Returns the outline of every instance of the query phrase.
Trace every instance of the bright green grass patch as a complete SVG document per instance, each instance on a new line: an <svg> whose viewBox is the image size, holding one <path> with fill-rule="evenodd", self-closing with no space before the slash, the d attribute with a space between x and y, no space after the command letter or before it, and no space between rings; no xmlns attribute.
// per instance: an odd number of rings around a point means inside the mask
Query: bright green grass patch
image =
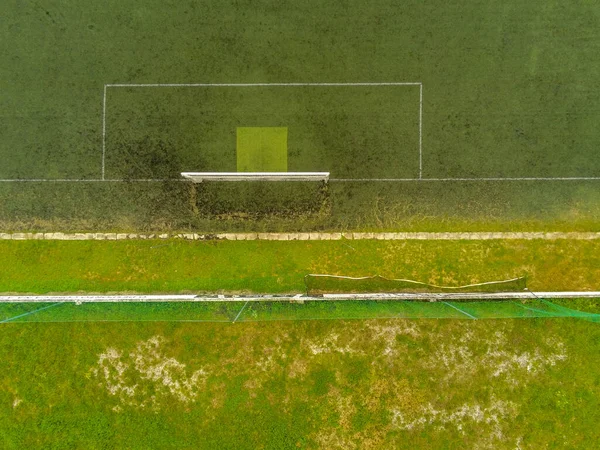
<svg viewBox="0 0 600 450"><path fill-rule="evenodd" d="M37 293L60 292L181 292L298 293L306 291L303 278L308 273L335 274L353 276L380 275L390 278L404 278L440 285L452 286L512 278L528 275L528 287L533 290L600 290L600 241L543 240L477 241L246 241L150 241L97 242L89 241L0 241L0 292L26 292Z"/></svg>
<svg viewBox="0 0 600 450"><path fill-rule="evenodd" d="M288 131L286 127L237 127L237 168L238 172L285 172L288 170L287 165L287 141Z"/></svg>

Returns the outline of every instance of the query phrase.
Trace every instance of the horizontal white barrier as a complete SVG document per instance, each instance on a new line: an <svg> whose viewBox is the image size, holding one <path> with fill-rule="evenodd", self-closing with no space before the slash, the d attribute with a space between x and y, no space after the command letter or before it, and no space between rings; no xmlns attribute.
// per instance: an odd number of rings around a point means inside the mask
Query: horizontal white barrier
<svg viewBox="0 0 600 450"><path fill-rule="evenodd" d="M196 183L207 181L328 181L330 172L182 172L182 176L191 180Z"/></svg>
<svg viewBox="0 0 600 450"><path fill-rule="evenodd" d="M306 296L301 294L279 295L250 295L246 296L218 295L181 295L177 294L149 295L14 295L6 295L0 296L0 302L16 303L72 302L76 303L97 302L210 302L237 301L285 301L294 302L327 300L331 301L338 300L416 300L439 301L466 300L474 300L537 299L600 298L600 291L559 291L541 292L523 291L521 292L482 293L403 293L341 294L325 294L321 296Z"/></svg>

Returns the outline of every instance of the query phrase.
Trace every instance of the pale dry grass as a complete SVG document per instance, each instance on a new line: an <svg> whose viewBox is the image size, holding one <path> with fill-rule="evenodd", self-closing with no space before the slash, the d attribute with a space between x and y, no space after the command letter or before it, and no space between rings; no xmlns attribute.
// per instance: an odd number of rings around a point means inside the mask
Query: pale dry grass
<svg viewBox="0 0 600 450"><path fill-rule="evenodd" d="M166 357L161 348L165 341L161 336L155 336L145 341L139 341L134 350L128 354L113 348L109 348L99 355L97 365L90 369L89 375L98 380L98 385L106 390L110 396L118 397L120 404L115 406L115 411L120 411L123 406L130 406L138 408L144 408L149 407L156 410L164 403L168 401L174 401L185 404L196 401L199 391L203 386L208 373L202 368L191 373L186 369L186 365L171 357Z"/></svg>
<svg viewBox="0 0 600 450"><path fill-rule="evenodd" d="M351 321L294 336L276 329L269 331L268 339L246 332L216 360L206 362L202 355L193 355L198 369L190 370L184 361L169 354L166 338L157 336L138 342L131 351L110 347L98 355L98 362L88 373L110 397L117 399L112 411L121 412L127 408L159 410L168 403L182 405L186 410L204 394L206 412L225 407L229 394L226 380L235 377L242 380L241 386L248 396L246 406L251 407L253 402L264 401L288 415L299 402L314 405L320 412L321 424L307 437L320 448L383 448L392 445L391 437L399 433L471 435L472 448L489 449L504 445L509 437L516 446L515 436L507 433L523 406L511 393L518 387L533 382L536 376L567 360L566 346L557 334L551 334L530 342L520 340L512 324L496 327L492 333L482 325L465 322L453 322L445 328L436 328L417 321L395 320ZM330 372L326 394L314 394L316 376L324 370ZM472 388L483 389L486 394L481 396L455 394ZM357 430L355 421L366 415L378 418L375 422L368 421ZM347 370L357 362L365 367L358 377ZM281 392L273 390L273 383L286 379ZM448 399L438 394L448 391ZM473 429L479 430L473 439ZM425 384L414 380L426 380Z"/></svg>

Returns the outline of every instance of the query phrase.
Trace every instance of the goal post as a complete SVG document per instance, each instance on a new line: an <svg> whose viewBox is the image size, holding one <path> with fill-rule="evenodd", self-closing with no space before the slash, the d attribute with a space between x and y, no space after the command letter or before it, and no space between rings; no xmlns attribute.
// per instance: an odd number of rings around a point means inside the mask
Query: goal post
<svg viewBox="0 0 600 450"><path fill-rule="evenodd" d="M201 183L204 181L319 181L328 182L330 174L329 172L184 172L180 174L185 178L190 180L195 183Z"/></svg>

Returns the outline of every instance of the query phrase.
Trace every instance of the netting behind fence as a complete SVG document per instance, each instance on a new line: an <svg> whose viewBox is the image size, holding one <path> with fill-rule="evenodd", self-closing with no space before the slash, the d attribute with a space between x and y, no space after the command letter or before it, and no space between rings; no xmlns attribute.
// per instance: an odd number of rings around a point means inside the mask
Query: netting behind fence
<svg viewBox="0 0 600 450"><path fill-rule="evenodd" d="M304 279L308 295L316 295L328 293L390 293L413 292L429 292L433 293L450 292L506 292L523 291L526 287L526 277L519 277L513 279L480 283L458 286L442 286L405 279L391 279L380 276L356 277L322 274L307 274Z"/></svg>
<svg viewBox="0 0 600 450"><path fill-rule="evenodd" d="M374 319L381 318L424 319L498 319L571 317L600 322L600 314L582 311L541 299L533 299L522 301L484 302L480 301L466 302L433 302L352 300L336 301L306 301L302 303L294 303L287 301L256 301L250 302L238 301L216 302L171 302L149 303L138 302L116 303L85 303L78 305L74 303L0 303L0 323L46 322L155 321L189 322L238 322L337 319Z"/></svg>

